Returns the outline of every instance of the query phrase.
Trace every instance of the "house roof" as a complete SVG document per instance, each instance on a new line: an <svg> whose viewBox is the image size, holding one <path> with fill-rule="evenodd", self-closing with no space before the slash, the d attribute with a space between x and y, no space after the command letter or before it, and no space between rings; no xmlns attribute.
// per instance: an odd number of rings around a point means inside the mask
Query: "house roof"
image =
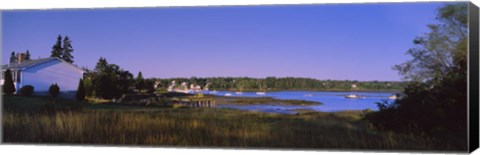
<svg viewBox="0 0 480 155"><path fill-rule="evenodd" d="M8 65L3 65L1 66L1 70L8 70L6 69L15 70L24 70L30 67L31 67L48 62L55 60L59 60L59 61L67 63L71 65L71 66L81 70L83 70L74 65L56 57L47 57L49 58L44 58L31 60L27 60L21 63L22 64Z"/></svg>

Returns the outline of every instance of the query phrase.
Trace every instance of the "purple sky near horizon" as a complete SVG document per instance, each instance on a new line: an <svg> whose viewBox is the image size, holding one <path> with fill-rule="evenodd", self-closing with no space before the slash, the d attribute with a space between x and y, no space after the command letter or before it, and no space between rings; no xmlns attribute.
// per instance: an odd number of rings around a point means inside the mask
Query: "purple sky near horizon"
<svg viewBox="0 0 480 155"><path fill-rule="evenodd" d="M400 80L401 76L392 69L393 65L402 63L411 58L404 53L413 46L412 40L417 36L428 32L427 24L435 23L436 8L442 7L444 3L421 3L347 4L255 6L201 7L125 8L113 9L30 10L2 11L2 64L6 64L12 51L23 52L29 49L33 59L48 57L58 34L68 35L72 40L75 65L92 69L100 57L105 57L109 63L114 63L136 75L141 70L144 77L156 77L160 78L179 77L247 76L263 78L269 76L284 77L289 76L341 80L379 80L383 81Z"/></svg>

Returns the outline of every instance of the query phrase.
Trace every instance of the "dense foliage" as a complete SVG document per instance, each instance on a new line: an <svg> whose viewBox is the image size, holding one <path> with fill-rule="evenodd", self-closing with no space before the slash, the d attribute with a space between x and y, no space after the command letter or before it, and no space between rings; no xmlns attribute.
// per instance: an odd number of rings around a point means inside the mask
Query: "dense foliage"
<svg viewBox="0 0 480 155"><path fill-rule="evenodd" d="M29 96L33 95L34 91L34 87L31 85L25 85L27 86L23 86L20 90L20 95L25 96Z"/></svg>
<svg viewBox="0 0 480 155"><path fill-rule="evenodd" d="M407 51L408 55L412 56L412 59L402 64L396 66L393 68L397 70L402 74L403 74L406 80L419 81L423 82L437 78L445 77L450 72L462 65L466 65L467 43L468 39L467 36L468 22L467 24L468 11L466 3L458 3L458 5L447 5L444 7L440 8L436 19L441 23L439 24L432 24L428 25L430 32L423 36L417 37L413 42L415 46Z"/></svg>
<svg viewBox="0 0 480 155"><path fill-rule="evenodd" d="M16 91L14 83L12 77L13 79L12 74L10 69L7 69L5 72L4 78L5 82L4 80L3 91L3 93L7 95L11 95Z"/></svg>
<svg viewBox="0 0 480 155"><path fill-rule="evenodd" d="M110 99L121 96L122 94L130 91L132 86L134 82L133 75L128 71L121 69L118 65L114 64L109 64L106 59L101 57L97 63L93 71L87 70L84 76L84 83L86 94L87 96L103 98Z"/></svg>
<svg viewBox="0 0 480 155"><path fill-rule="evenodd" d="M190 84L195 84L204 87L208 82L210 90L235 90L239 91L246 90L244 91L252 90L256 91L261 89L270 90L336 90L340 91L363 90L398 90L402 89L404 84L403 82L387 81L361 81L339 80L319 80L311 78L287 77L278 78L276 77L259 78L239 77L220 77L202 78L193 77L189 78L181 78L159 79L151 79L160 82L158 85L159 88L167 88L171 81L175 80L177 83L186 82Z"/></svg>
<svg viewBox="0 0 480 155"><path fill-rule="evenodd" d="M56 84L51 84L49 88L49 92L52 97L54 97L58 96L59 92L60 94L60 89L58 85L55 83Z"/></svg>
<svg viewBox="0 0 480 155"><path fill-rule="evenodd" d="M394 131L412 133L435 138L439 141L446 141L451 144L444 147L453 147L456 149L466 149L467 145L467 55L466 38L467 20L467 7L466 3L459 3L454 5L450 4L439 9L438 20L442 23L435 25L429 25L431 32L414 40L415 47L406 52L413 57L413 59L396 67L406 78L412 81L406 87L401 98L392 103L385 102L379 104L380 111L370 114L367 118L371 120L376 127Z"/></svg>

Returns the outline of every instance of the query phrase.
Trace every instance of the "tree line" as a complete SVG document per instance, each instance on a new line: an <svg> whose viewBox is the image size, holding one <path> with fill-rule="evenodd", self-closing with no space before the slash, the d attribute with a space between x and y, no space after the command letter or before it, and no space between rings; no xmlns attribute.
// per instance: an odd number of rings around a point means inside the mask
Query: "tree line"
<svg viewBox="0 0 480 155"><path fill-rule="evenodd" d="M115 64L109 63L105 58L101 57L96 64L93 70L84 67L85 72L83 78L79 83L79 89L83 90L79 99L83 99L83 96L108 99L117 98L127 93L152 93L156 91L165 91L174 79L179 84L183 82L201 86L203 90L207 84L210 90L223 90L246 91L256 91L260 90L264 91L287 90L336 90L340 91L383 90L397 91L403 88L406 83L395 81L365 81L333 80L321 80L310 78L284 77L280 78L274 77L260 78L238 77L221 77L199 78L195 77L187 78L170 78L166 79L156 78L144 78L141 71L135 77L128 71Z"/></svg>
<svg viewBox="0 0 480 155"><path fill-rule="evenodd" d="M271 77L261 78L239 77L216 77L202 78L193 77L189 78L169 78L165 79L155 78L151 80L160 82L157 87L165 89L170 85L170 82L174 80L178 83L187 82L185 83L197 85L203 87L207 85L210 90L225 90L248 91L268 90L272 91L279 90L336 90L340 91L363 90L401 90L405 83L397 81L365 81L343 80L320 80L311 78L291 77Z"/></svg>

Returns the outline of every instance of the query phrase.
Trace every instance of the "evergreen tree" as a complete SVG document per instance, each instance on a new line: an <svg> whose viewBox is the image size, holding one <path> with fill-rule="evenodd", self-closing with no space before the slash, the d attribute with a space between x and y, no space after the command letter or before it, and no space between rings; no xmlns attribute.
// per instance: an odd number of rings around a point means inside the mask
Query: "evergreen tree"
<svg viewBox="0 0 480 155"><path fill-rule="evenodd" d="M139 92L142 92L142 89L146 88L145 87L145 81L143 77L141 72L139 72L137 76L136 81L135 88L139 90Z"/></svg>
<svg viewBox="0 0 480 155"><path fill-rule="evenodd" d="M11 95L16 91L15 88L14 83L12 77L11 70L9 69L7 69L5 73L5 78L3 79L5 79L3 87L3 92L7 95Z"/></svg>
<svg viewBox="0 0 480 155"><path fill-rule="evenodd" d="M74 58L72 54L72 52L75 50L72 48L71 41L68 36L65 36L65 37L63 41L63 46L62 51L63 49L62 55L62 59L70 63L73 63L74 62L73 59Z"/></svg>
<svg viewBox="0 0 480 155"><path fill-rule="evenodd" d="M108 63L106 59L102 57L100 57L94 69L95 72L103 72L107 69L108 65Z"/></svg>
<svg viewBox="0 0 480 155"><path fill-rule="evenodd" d="M27 50L25 56L25 60L30 60L31 58L31 54L30 56L29 50Z"/></svg>
<svg viewBox="0 0 480 155"><path fill-rule="evenodd" d="M12 64L16 62L17 60L17 58L14 51L12 51L10 59L10 64Z"/></svg>
<svg viewBox="0 0 480 155"><path fill-rule="evenodd" d="M53 45L51 53L51 57L55 57L62 58L62 50L63 52L62 45L62 36L60 35L58 35L56 43Z"/></svg>
<svg viewBox="0 0 480 155"><path fill-rule="evenodd" d="M86 95L85 90L84 83L82 79L80 79L77 90L76 94L76 98L81 101L84 100L84 99Z"/></svg>

